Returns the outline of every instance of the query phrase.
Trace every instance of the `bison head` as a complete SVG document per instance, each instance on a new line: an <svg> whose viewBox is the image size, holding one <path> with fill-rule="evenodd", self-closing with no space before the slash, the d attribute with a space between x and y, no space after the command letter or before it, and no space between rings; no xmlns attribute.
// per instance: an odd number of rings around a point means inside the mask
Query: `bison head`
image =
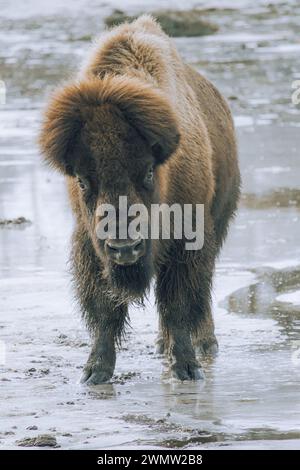
<svg viewBox="0 0 300 470"><path fill-rule="evenodd" d="M152 203L158 201L161 181L158 181L158 168L177 148L179 141L179 134L176 116L169 102L162 92L137 79L119 76L107 76L102 79L98 78L87 78L80 82L70 84L55 92L46 111L40 138L40 145L46 161L68 177L72 204L78 220L91 240L96 254L102 267L102 273L110 282L113 288L127 292L134 297L141 296L149 284L152 272L151 240L140 236L120 236L123 221L118 218L120 211L120 196L126 197L128 206L135 204L142 204L149 210ZM116 222L114 235L108 229L105 237L98 237L97 228L106 216L105 212L99 209L108 205L115 208ZM127 217L126 225L130 222L130 217Z"/></svg>

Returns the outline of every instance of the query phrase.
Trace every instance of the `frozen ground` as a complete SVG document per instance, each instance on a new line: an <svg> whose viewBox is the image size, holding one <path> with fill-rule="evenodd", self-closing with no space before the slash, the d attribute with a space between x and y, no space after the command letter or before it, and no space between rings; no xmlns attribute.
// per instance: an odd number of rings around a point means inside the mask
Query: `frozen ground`
<svg viewBox="0 0 300 470"><path fill-rule="evenodd" d="M213 362L203 362L207 381L199 383L179 383L168 380L163 359L155 354L154 343L158 319L151 296L145 310L131 310L132 328L118 356L115 378L111 384L89 388L78 385L81 368L87 358L89 340L73 300L66 263L72 223L62 179L41 166L35 141L40 118L40 108L52 87L74 70L88 47L87 36L97 34L103 27L102 18L121 2L83 1L65 2L51 1L46 10L32 1L28 2L0 0L0 78L7 84L7 104L0 107L0 220L23 216L32 221L28 225L0 227L0 447L15 448L17 440L46 433L55 436L61 448L134 448L138 447L239 448L300 448L300 412L299 395L300 373L299 299L300 279L300 209L299 109L291 104L291 83L300 78L299 43L300 10L296 2L245 1L215 3L234 6L234 11L218 11L210 13L210 20L219 24L221 30L214 36L176 40L178 47L187 60L217 83L232 105L237 126L244 186L240 210L218 264L214 289L214 310L220 353ZM126 1L120 6L129 11L138 11L138 2ZM154 1L146 4L149 8L163 3Z"/></svg>

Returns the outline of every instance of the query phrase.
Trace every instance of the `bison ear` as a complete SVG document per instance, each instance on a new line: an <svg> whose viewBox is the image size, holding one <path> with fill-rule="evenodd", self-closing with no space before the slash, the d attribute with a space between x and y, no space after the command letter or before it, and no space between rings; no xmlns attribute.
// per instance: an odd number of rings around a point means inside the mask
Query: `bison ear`
<svg viewBox="0 0 300 470"><path fill-rule="evenodd" d="M45 113L39 137L39 145L46 162L56 169L65 174L70 176L74 176L74 165L75 161L74 154L74 148L78 140L79 133L82 126L77 99L78 94L76 85L70 85L56 92L51 99Z"/></svg>

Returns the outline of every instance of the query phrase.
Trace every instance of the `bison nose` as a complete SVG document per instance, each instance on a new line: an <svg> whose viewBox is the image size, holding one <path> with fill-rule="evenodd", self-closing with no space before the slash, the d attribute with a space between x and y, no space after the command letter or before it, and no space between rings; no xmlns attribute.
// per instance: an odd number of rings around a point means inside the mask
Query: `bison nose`
<svg viewBox="0 0 300 470"><path fill-rule="evenodd" d="M120 265L127 265L134 264L145 252L145 241L141 236L137 239L129 239L125 240L111 239L107 239L105 243L105 247L107 255L116 263Z"/></svg>

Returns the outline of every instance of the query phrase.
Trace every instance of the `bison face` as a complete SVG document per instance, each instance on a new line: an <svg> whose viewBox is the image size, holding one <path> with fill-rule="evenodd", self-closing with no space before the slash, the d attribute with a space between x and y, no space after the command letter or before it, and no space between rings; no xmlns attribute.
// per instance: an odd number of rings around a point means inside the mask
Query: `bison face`
<svg viewBox="0 0 300 470"><path fill-rule="evenodd" d="M153 154L146 140L124 118L119 110L112 105L104 105L90 113L84 127L81 131L80 141L75 150L73 171L75 175L70 179L78 202L80 216L92 241L96 253L103 265L103 273L110 282L114 289L125 291L132 295L140 296L145 290L149 284L152 272L151 242L136 226L136 231L130 229L137 218L130 214L133 207L144 207L150 216L151 203L157 202L159 191L156 177L157 167ZM144 222L150 225L150 217Z"/></svg>
<svg viewBox="0 0 300 470"><path fill-rule="evenodd" d="M150 224L151 204L159 201L158 167L176 150L179 140L179 135L175 115L162 93L137 80L119 77L110 77L103 79L90 79L79 84L66 87L54 96L47 111L40 139L41 147L47 161L67 175L72 204L78 220L92 241L95 252L103 268L102 273L116 292L125 294L132 298L140 298L149 285L152 273L151 237L145 235ZM137 208L135 215L132 209Z"/></svg>

